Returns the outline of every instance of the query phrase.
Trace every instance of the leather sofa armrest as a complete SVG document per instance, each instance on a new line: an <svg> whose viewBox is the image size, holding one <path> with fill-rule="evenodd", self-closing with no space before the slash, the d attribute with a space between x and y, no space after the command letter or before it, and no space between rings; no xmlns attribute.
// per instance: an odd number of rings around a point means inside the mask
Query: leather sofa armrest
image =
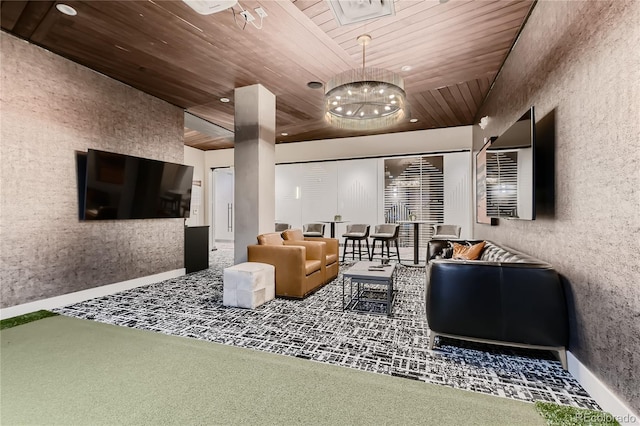
<svg viewBox="0 0 640 426"><path fill-rule="evenodd" d="M445 239L433 239L427 242L427 263L434 259L439 254L447 247L449 247L449 240Z"/></svg>
<svg viewBox="0 0 640 426"><path fill-rule="evenodd" d="M319 260L324 261L326 257L326 244L320 241L311 241L289 240L284 240L284 246L290 247L293 246L306 247L306 260Z"/></svg>
<svg viewBox="0 0 640 426"><path fill-rule="evenodd" d="M248 262L258 262L270 264L275 267L276 275L276 281L285 276L292 276L302 280L306 275L305 263L306 259L306 248L302 246L285 246L257 245L248 245L247 250Z"/></svg>
<svg viewBox="0 0 640 426"><path fill-rule="evenodd" d="M327 247L327 254L332 254L339 255L339 243L338 239L334 238L311 237L305 237L305 241L320 241L325 243Z"/></svg>
<svg viewBox="0 0 640 426"><path fill-rule="evenodd" d="M502 318L500 290L500 279L501 269L497 267L473 265L463 261L439 260L432 260L426 267L426 305L427 321L431 330L442 333L495 340L501 340L502 334L501 324Z"/></svg>

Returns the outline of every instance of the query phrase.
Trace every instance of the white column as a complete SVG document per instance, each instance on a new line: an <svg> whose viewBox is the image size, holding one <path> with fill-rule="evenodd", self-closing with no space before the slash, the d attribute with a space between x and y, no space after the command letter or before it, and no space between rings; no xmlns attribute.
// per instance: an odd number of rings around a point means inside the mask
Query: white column
<svg viewBox="0 0 640 426"><path fill-rule="evenodd" d="M235 203L234 264L247 261L247 246L256 243L256 236L262 233L274 232L275 214L275 113L276 109L275 96L260 84L235 89L235 131L234 154L235 180Z"/></svg>

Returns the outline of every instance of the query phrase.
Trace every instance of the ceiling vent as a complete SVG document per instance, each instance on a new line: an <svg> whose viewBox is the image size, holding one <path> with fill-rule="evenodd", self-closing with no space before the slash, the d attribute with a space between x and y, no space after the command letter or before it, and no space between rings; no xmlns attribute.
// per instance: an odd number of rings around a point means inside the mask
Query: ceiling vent
<svg viewBox="0 0 640 426"><path fill-rule="evenodd" d="M394 0L327 0L339 24L342 26L382 17L395 15Z"/></svg>
<svg viewBox="0 0 640 426"><path fill-rule="evenodd" d="M183 0L183 2L193 9L198 13L202 15L207 15L223 11L236 5L239 0Z"/></svg>

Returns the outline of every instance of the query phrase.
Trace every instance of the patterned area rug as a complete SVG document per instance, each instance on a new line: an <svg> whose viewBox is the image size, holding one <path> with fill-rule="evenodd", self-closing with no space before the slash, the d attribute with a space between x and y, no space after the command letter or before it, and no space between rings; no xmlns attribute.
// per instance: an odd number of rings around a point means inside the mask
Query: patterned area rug
<svg viewBox="0 0 640 426"><path fill-rule="evenodd" d="M391 317L342 310L342 275L304 300L276 299L252 310L222 306L222 274L225 267L232 265L233 248L219 244L217 251L212 252L210 269L161 282L57 309L60 314L113 324L265 351L379 373L386 374L524 401L545 401L585 408L599 409L597 404L549 352L514 349L441 338L434 351L428 350L428 333L424 302L424 269L399 266L396 283L397 293ZM347 270L351 263L341 264L341 271Z"/></svg>

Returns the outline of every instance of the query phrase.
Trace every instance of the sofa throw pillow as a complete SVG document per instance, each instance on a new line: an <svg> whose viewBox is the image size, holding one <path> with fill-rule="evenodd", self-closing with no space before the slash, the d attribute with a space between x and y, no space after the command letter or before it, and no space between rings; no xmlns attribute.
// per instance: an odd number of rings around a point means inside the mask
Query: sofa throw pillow
<svg viewBox="0 0 640 426"><path fill-rule="evenodd" d="M453 259L476 260L479 258L482 251L484 247L485 243L484 241L471 246L457 243L453 243Z"/></svg>
<svg viewBox="0 0 640 426"><path fill-rule="evenodd" d="M468 260L478 260L483 250L485 245L485 241L483 241L471 246L466 253L466 256Z"/></svg>
<svg viewBox="0 0 640 426"><path fill-rule="evenodd" d="M453 259L462 259L465 257L463 257L466 252L469 248L469 246L465 244L455 243L456 242L452 243L453 247L453 251L452 256Z"/></svg>

